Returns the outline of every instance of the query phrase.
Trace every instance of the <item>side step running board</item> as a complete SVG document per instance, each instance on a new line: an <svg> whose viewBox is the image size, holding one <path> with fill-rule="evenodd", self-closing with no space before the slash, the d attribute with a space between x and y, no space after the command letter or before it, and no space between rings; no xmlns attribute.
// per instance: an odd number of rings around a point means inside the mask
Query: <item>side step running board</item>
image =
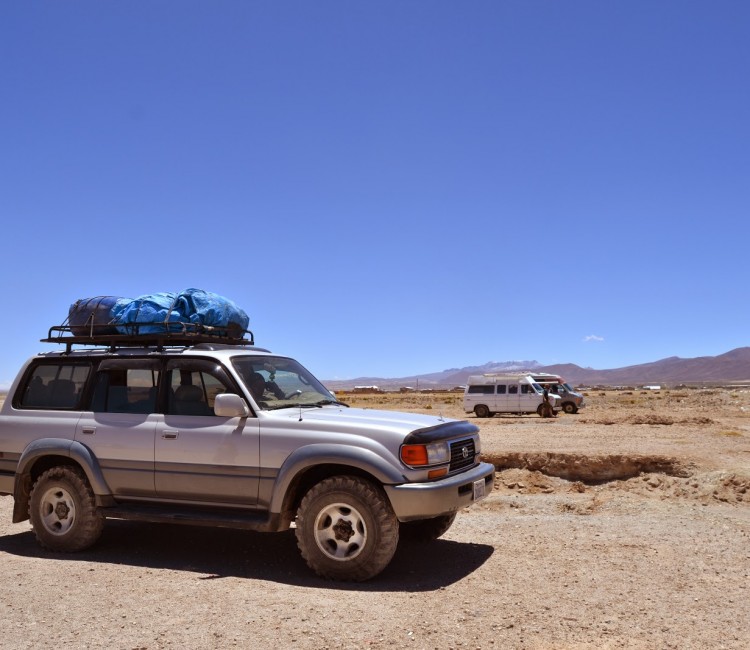
<svg viewBox="0 0 750 650"><path fill-rule="evenodd" d="M172 506L157 506L149 504L119 504L113 507L99 507L98 512L107 518L157 523L168 523L241 529L265 532L278 531L279 516L269 517L268 513L257 513L252 511L236 509L203 509L195 507L176 508Z"/></svg>

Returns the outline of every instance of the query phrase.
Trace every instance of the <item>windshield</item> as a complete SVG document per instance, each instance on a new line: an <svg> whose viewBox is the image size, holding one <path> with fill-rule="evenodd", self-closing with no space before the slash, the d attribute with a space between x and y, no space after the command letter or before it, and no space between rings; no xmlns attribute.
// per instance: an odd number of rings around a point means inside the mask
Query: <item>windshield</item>
<svg viewBox="0 0 750 650"><path fill-rule="evenodd" d="M571 385L567 383L562 384L562 387L570 393L574 393L575 391Z"/></svg>
<svg viewBox="0 0 750 650"><path fill-rule="evenodd" d="M234 358L231 362L239 374L257 405L263 410L270 410L301 406L316 407L334 403L338 404L333 394L329 391L308 371L293 359L281 357L257 356Z"/></svg>

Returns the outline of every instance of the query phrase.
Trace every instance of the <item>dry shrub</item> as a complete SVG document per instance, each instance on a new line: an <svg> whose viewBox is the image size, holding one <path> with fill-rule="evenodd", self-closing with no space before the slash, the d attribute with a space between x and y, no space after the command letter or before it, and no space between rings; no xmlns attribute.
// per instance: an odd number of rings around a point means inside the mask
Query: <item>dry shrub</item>
<svg viewBox="0 0 750 650"><path fill-rule="evenodd" d="M696 417L691 417L680 420L681 425L682 424L707 425L715 424L715 421L710 418L701 416Z"/></svg>
<svg viewBox="0 0 750 650"><path fill-rule="evenodd" d="M674 420L669 417L656 414L646 414L644 415L633 415L627 418L627 422L631 424L660 425L670 425L674 424Z"/></svg>

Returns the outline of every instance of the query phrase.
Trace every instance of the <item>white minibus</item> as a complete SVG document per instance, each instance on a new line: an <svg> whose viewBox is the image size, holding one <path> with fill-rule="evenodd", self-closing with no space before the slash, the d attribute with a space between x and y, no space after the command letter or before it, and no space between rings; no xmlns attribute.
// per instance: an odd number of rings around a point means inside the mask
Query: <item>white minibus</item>
<svg viewBox="0 0 750 650"><path fill-rule="evenodd" d="M510 413L521 414L536 413L543 417L543 387L526 374L516 375L485 374L469 376L463 399L464 411L468 413L473 412L479 418L491 417L497 413ZM561 399L558 395L550 391L549 395L555 414L560 410Z"/></svg>

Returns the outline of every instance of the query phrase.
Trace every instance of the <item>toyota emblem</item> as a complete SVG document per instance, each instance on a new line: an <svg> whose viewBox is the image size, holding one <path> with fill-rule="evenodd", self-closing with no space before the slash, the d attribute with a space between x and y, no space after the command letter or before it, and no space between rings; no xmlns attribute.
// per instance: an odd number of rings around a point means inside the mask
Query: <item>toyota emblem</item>
<svg viewBox="0 0 750 650"><path fill-rule="evenodd" d="M469 457L469 451L468 447L464 446L461 451L463 458L465 459Z"/></svg>

